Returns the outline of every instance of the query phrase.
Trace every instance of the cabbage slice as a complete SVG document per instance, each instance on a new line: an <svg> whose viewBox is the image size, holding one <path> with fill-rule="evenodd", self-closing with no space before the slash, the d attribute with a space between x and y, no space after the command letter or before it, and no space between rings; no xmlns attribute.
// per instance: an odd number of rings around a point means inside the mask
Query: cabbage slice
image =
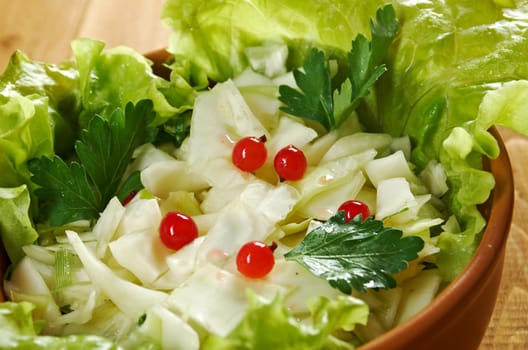
<svg viewBox="0 0 528 350"><path fill-rule="evenodd" d="M88 249L81 240L76 232L68 230L66 234L73 248L83 264L85 270L94 286L104 292L108 297L120 310L131 318L136 319L153 305L164 301L167 297L166 293L161 292L142 287L119 277L106 265L95 257L94 253Z"/></svg>

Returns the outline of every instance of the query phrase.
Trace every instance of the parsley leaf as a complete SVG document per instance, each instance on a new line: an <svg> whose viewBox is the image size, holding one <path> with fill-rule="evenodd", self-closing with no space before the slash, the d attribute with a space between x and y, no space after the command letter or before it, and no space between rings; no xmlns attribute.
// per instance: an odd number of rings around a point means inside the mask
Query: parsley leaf
<svg viewBox="0 0 528 350"><path fill-rule="evenodd" d="M389 289L396 286L396 280L390 275L404 270L408 266L408 262L417 258L418 252L423 249L424 243L419 236L409 236L402 238L402 231L396 229L384 227L382 222L371 218L361 221L360 215L345 224L345 213L341 211L317 228L308 233L302 242L285 255L286 260L294 260L304 266L316 276L326 279L332 287L339 289L343 293L350 294L353 289L363 292L368 288L380 288Z"/></svg>
<svg viewBox="0 0 528 350"><path fill-rule="evenodd" d="M339 90L336 89L333 94L334 104L334 119L336 125L340 125L343 120L350 114L352 110L350 102L352 98L352 85L349 79L346 79L341 85Z"/></svg>
<svg viewBox="0 0 528 350"><path fill-rule="evenodd" d="M50 157L44 157L31 159L28 163L28 168L33 174L31 178L34 183L43 186L34 191L40 200L40 210L42 215L47 218L52 226L58 226L62 224L71 222L83 219L96 217L99 212L99 204L102 200L99 192L94 190L89 182L85 168L77 162L66 164L60 157L56 156Z"/></svg>
<svg viewBox="0 0 528 350"><path fill-rule="evenodd" d="M352 42L352 49L348 53L348 76L338 89L332 90L330 70L328 60L323 52L315 48L310 51L303 63L303 72L297 69L293 71L294 76L298 89L283 85L279 86L279 100L284 104L279 108L285 112L299 117L317 121L327 130L336 129L349 114L357 108L362 98L366 97L375 83L387 69L383 60L398 30L398 22L392 5L387 5L376 12L376 22L370 20L371 36L371 42L363 34L358 34Z"/></svg>
<svg viewBox="0 0 528 350"><path fill-rule="evenodd" d="M168 142L172 143L176 148L180 148L184 140L188 137L190 133L190 129L192 113L191 111L186 111L177 118L172 118L160 125L158 134L156 137L155 144L159 145Z"/></svg>
<svg viewBox="0 0 528 350"><path fill-rule="evenodd" d="M156 133L156 128L149 126L154 119L155 114L151 100L142 100L135 105L128 103L125 107L125 111L119 108L115 110L107 120L97 115L92 118L86 129L82 131L80 139L75 143L75 149L79 162L75 161L68 164L57 156L36 158L28 161L28 167L32 174L31 179L38 187L34 192L39 199L41 213L49 222L53 226L59 226L76 220L96 218L113 196L117 194L127 167L132 157L133 152L138 146L154 140Z"/></svg>
<svg viewBox="0 0 528 350"><path fill-rule="evenodd" d="M383 61L390 45L397 33L398 24L393 6L388 5L383 8L378 10L376 14L376 22L370 21L372 41L370 43L364 35L360 34L356 37L352 43L352 50L348 53L349 71L349 79L352 85L351 108L355 109L359 103L359 100L369 94L369 90L379 78L387 69Z"/></svg>
<svg viewBox="0 0 528 350"><path fill-rule="evenodd" d="M87 129L82 131L80 140L76 142L75 149L78 156L94 184L101 193L102 200L105 204L116 194L117 190L135 149L139 146L154 139L156 129L146 127L154 119L155 113L152 109L152 103L149 99L140 102L135 106L131 103L126 104L124 114L121 109L115 109L108 121L98 116L91 119Z"/></svg>
<svg viewBox="0 0 528 350"><path fill-rule="evenodd" d="M390 5L387 5L376 12L376 22L371 20L370 24L372 40L371 51L372 51L369 68L370 68L380 65L384 59L388 50L396 35L398 30L398 22L394 8Z"/></svg>
<svg viewBox="0 0 528 350"><path fill-rule="evenodd" d="M331 78L328 63L323 52L313 48L308 54L303 64L304 73L300 70L294 70L293 73L297 85L301 91L292 88L286 85L279 86L279 100L285 104L280 109L285 112L290 114L320 122L327 130L335 127L333 116L333 104L331 86Z"/></svg>
<svg viewBox="0 0 528 350"><path fill-rule="evenodd" d="M139 192L144 187L141 181L141 171L133 171L128 177L122 184L119 190L116 195L121 202L122 202L131 194Z"/></svg>

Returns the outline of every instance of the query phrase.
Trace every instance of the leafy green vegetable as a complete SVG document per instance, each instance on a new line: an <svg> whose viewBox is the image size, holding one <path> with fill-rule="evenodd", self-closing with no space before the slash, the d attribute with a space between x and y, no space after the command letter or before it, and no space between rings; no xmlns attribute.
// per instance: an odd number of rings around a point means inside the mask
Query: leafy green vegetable
<svg viewBox="0 0 528 350"><path fill-rule="evenodd" d="M472 255L478 241L473 230L484 227L485 221L475 207L466 205L466 203L484 203L495 184L493 176L484 170L469 168L465 163L477 154L483 154L491 158L497 157L499 153L497 141L487 130L493 125L502 125L518 131L528 130L527 120L525 113L528 107L528 80L519 80L502 84L496 89L486 92L479 107L475 118L462 127L454 128L443 142L442 155L449 160L451 180L450 185L455 193L450 199L453 203L453 208L458 212L462 213L466 229L462 232L443 232L438 239L438 245L441 249L438 259L438 264L442 267L445 274L451 279L457 276L451 271L460 271Z"/></svg>
<svg viewBox="0 0 528 350"><path fill-rule="evenodd" d="M370 42L363 34L359 34L352 43L352 50L348 53L349 69L349 79L352 85L351 108L352 110L356 108L361 98L369 95L369 90L387 69L383 61L385 59L389 47L397 33L398 27L398 23L394 9L390 4L376 11L376 22L371 20L370 25L372 38Z"/></svg>
<svg viewBox="0 0 528 350"><path fill-rule="evenodd" d="M345 118L358 106L361 99L369 95L369 91L380 77L386 70L386 66L382 63L389 47L397 32L398 24L393 6L388 5L378 10L376 15L377 23L371 21L371 43L363 34L359 34L352 43L352 48L348 55L348 79L341 84L340 91L336 89L332 92L330 71L329 64L323 52L314 48L310 51L303 64L304 73L299 70L294 71L295 80L300 91L284 84L279 87L279 100L285 104L280 110L296 116L314 120L322 124L326 130L332 130L338 127Z"/></svg>
<svg viewBox="0 0 528 350"><path fill-rule="evenodd" d="M22 133L30 131L32 138L24 137L25 142L20 146L12 139L11 147L18 147L20 154L12 149L2 148L0 154L13 157L17 153L16 159L21 161L14 170L21 170L25 165L25 159L20 159L23 150L29 153L29 158L51 153L65 154L71 147L76 135L76 116L79 110L78 89L79 76L72 62L65 62L58 65L32 61L23 53L17 50L12 56L7 68L0 77L0 105L2 109L0 113L1 126L0 139L8 139L9 135L16 135L20 138ZM8 172L3 173L0 186L7 186L6 180L10 179L12 175ZM17 186L23 183L19 180L8 185Z"/></svg>
<svg viewBox="0 0 528 350"><path fill-rule="evenodd" d="M296 70L294 72L295 81L301 91L295 89L285 85L279 86L279 100L286 104L280 108L283 111L301 117L314 120L320 122L327 130L335 128L333 102L332 97L330 73L327 61L323 52L316 49L312 49L306 58L303 65L304 71Z"/></svg>
<svg viewBox="0 0 528 350"><path fill-rule="evenodd" d="M126 105L124 113L121 109L116 109L111 115L108 121L98 118L92 118L87 130L82 131L80 140L76 144L75 148L78 156L100 193L105 204L114 196L132 156L133 151L139 146L154 139L157 130L150 126L154 118L152 102L148 100L143 100L134 105L130 102Z"/></svg>
<svg viewBox="0 0 528 350"><path fill-rule="evenodd" d="M486 222L477 208L489 195L494 186L494 180L490 173L482 169L482 155L496 157L498 148L494 139L484 136L486 128L494 124L503 124L525 134L528 130L516 115L523 113L524 107L513 90L503 91L505 99L512 100L507 109L498 108L497 102L485 103L487 95L503 88L511 81L528 79L528 28L526 24L527 2L517 2L509 8L503 8L497 1L489 0L479 2L478 12L473 1L435 1L421 2L418 7L410 2L398 1L396 9L402 19L397 44L392 47L387 61L390 74L384 74L376 85L376 90L370 103L370 111L360 108L358 112L363 123L396 136L409 135L413 144L412 161L420 172L432 158L439 160L447 173L450 191L443 198L450 212L455 214L460 226L460 231L440 233L438 264L444 278L450 280L457 276L470 259L479 243L479 233L484 229ZM454 133L460 135L460 128L466 130L466 137L454 137ZM486 123L473 122L486 113ZM454 149L470 151L461 157Z"/></svg>
<svg viewBox="0 0 528 350"><path fill-rule="evenodd" d="M35 191L36 194L40 199L41 214L48 220L52 226L57 226L78 220L96 218L100 210L101 196L97 189L94 190L89 182L86 170L80 163L73 162L69 165L57 156L50 157L34 158L28 162L28 167L33 174L32 181L36 184L42 186Z"/></svg>
<svg viewBox="0 0 528 350"><path fill-rule="evenodd" d="M115 108L124 108L128 102L136 103L143 99L150 99L153 103L153 109L156 113L154 124L157 125L191 108L194 100L195 92L180 81L172 83L154 74L151 67L151 62L141 54L129 48L120 46L104 50L104 42L83 38L72 41L71 45L79 75L80 95L82 110L78 117L78 121L81 127L85 127L93 115L97 114L106 119L112 114Z"/></svg>
<svg viewBox="0 0 528 350"><path fill-rule="evenodd" d="M119 189L118 193L116 194L121 203L130 195L135 194L145 187L141 181L141 171L135 171L128 176L128 177L123 183Z"/></svg>
<svg viewBox="0 0 528 350"><path fill-rule="evenodd" d="M368 306L361 301L349 296L342 296L332 301L323 297L318 297L311 301L310 306L311 316L311 323L302 324L292 315L284 304L282 297L278 295L271 303L267 304L260 302L255 294L249 293L249 306L245 317L231 333L224 338L213 336L207 337L203 346L204 350L238 349L242 350L265 349L351 349L355 348L349 343L339 339L332 334L337 330L343 329L349 331L353 330L356 324L365 324L368 316Z"/></svg>
<svg viewBox="0 0 528 350"><path fill-rule="evenodd" d="M107 119L115 108L124 108L127 102L135 103L142 99L152 99L156 113L155 125L172 118L178 119L179 114L189 110L192 106L196 92L181 79L169 81L153 74L150 61L140 54L129 48L119 47L103 50L104 44L96 40L78 39L71 43L75 61L66 61L59 64L48 64L30 60L23 52L14 53L5 71L0 77L0 167L2 171L0 186L6 187L24 184L31 185L26 162L32 158L57 154L62 157L69 157L73 152L73 145L81 128L85 128L93 115L98 114Z"/></svg>
<svg viewBox="0 0 528 350"><path fill-rule="evenodd" d="M19 185L21 186L10 188L0 188L0 211L3 215L0 215L0 234L3 245L11 262L16 263L25 255L20 247L35 242L38 237L37 231L33 228L33 224L30 218L30 195L26 185Z"/></svg>
<svg viewBox="0 0 528 350"><path fill-rule="evenodd" d="M31 303L25 302L14 303L12 302L4 302L0 304L0 348L7 350L76 350L124 350L128 349L141 350L159 350L160 347L152 343L152 340L135 330L118 344L111 341L104 337L93 335L85 335L47 336L39 335L40 331L40 322L33 322L32 312L35 308Z"/></svg>
<svg viewBox="0 0 528 350"><path fill-rule="evenodd" d="M379 0L350 2L329 0L317 1L303 1L293 0L273 1L261 0L229 2L218 0L193 0L187 1L169 0L164 3L161 16L163 21L171 30L168 49L176 58L171 68L188 81L192 86L203 87L207 86L208 80L223 81L240 73L249 65L245 51L248 47L261 45L265 41L282 41L289 45L290 51L287 68L300 67L308 51L313 47L323 48L330 55L336 55L342 58L344 51L349 49L351 41L358 33L368 33L370 19L384 2Z"/></svg>
<svg viewBox="0 0 528 350"><path fill-rule="evenodd" d="M423 240L417 236L409 236L402 238L402 231L384 227L382 222L369 218L362 222L359 215L345 224L345 213L341 211L321 225L308 233L301 243L285 254L285 259L297 261L317 276L326 279L332 287L336 288L346 294L350 294L353 289L363 292L368 288L392 288L396 286L396 281L389 275L402 271L408 266L408 262L418 257L418 253L424 246Z"/></svg>
<svg viewBox="0 0 528 350"><path fill-rule="evenodd" d="M81 139L77 141L75 147L80 163L74 161L68 165L59 156L35 158L29 161L28 166L33 174L31 178L34 183L40 186L35 192L41 202L41 210L44 217L48 220L53 227L82 219L95 219L107 203L118 191L122 178L131 159L133 151L139 146L154 139L156 129L149 126L154 118L151 101L143 100L134 105L128 102L124 112L120 109L116 109L107 120L97 116L91 119L87 129L82 132Z"/></svg>
<svg viewBox="0 0 528 350"><path fill-rule="evenodd" d="M74 266L77 261L71 250L66 248L61 248L63 249L58 249L55 253L54 271L55 281L55 289L58 290L67 287L71 285L73 280L72 275L74 272Z"/></svg>
<svg viewBox="0 0 528 350"><path fill-rule="evenodd" d="M25 163L30 158L53 154L54 148L53 132L50 121L48 100L35 95L25 97L12 90L7 97L0 92L0 166L2 173L0 180L0 187L15 187L29 182L30 175Z"/></svg>
<svg viewBox="0 0 528 350"><path fill-rule="evenodd" d="M517 130L528 130L528 119L525 114L528 109L528 81L524 80L518 80L502 84L500 88L490 91L483 97L482 102L479 106L478 114L474 120L467 125L469 133L474 136L476 145L482 152L491 158L497 157L499 153L499 149L496 140L488 131L492 125L502 125Z"/></svg>
<svg viewBox="0 0 528 350"><path fill-rule="evenodd" d="M32 315L33 306L27 302L14 303L10 302L0 303L0 349L34 350L43 349L69 349L73 350L78 349L106 349L108 350L121 348L106 339L101 337L90 335L73 335L61 337L43 336L38 336L39 330L38 325L33 322Z"/></svg>
<svg viewBox="0 0 528 350"><path fill-rule="evenodd" d="M185 139L189 136L192 112L188 111L177 118L172 118L160 126L158 137L156 138L156 142L159 143L169 142L173 143L176 147L180 147Z"/></svg>

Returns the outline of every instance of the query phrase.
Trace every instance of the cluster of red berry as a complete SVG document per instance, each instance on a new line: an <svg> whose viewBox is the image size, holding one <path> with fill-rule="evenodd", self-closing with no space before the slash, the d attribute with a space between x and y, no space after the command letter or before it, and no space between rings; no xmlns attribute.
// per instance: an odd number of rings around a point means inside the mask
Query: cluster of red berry
<svg viewBox="0 0 528 350"><path fill-rule="evenodd" d="M250 136L241 139L234 145L232 153L232 160L234 165L243 171L249 172L253 172L263 166L267 158L267 149L265 145L266 140L265 136L259 137ZM293 145L288 145L277 152L274 158L274 167L281 180L288 180L295 181L302 178L307 168L307 160L303 152L298 148Z"/></svg>

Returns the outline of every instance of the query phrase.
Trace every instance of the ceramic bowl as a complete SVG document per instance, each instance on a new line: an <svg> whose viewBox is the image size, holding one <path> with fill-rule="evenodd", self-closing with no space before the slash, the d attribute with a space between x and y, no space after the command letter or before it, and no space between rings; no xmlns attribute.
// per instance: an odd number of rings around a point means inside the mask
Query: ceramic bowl
<svg viewBox="0 0 528 350"><path fill-rule="evenodd" d="M496 185L488 202L481 206L481 210L488 222L482 236L480 245L473 257L462 273L441 292L431 304L409 320L380 337L360 347L361 350L396 350L400 349L455 350L466 350L477 349L484 335L494 308L502 273L506 243L512 218L514 191L511 165L503 142L496 128L491 128L491 132L498 141L500 148L500 156L493 160L484 159L485 166L495 177ZM158 50L145 55L155 63L153 67L156 74L167 77L170 72L163 64L169 56L165 50ZM8 262L4 251L0 245L0 276L4 275ZM4 297L0 294L0 301Z"/></svg>

